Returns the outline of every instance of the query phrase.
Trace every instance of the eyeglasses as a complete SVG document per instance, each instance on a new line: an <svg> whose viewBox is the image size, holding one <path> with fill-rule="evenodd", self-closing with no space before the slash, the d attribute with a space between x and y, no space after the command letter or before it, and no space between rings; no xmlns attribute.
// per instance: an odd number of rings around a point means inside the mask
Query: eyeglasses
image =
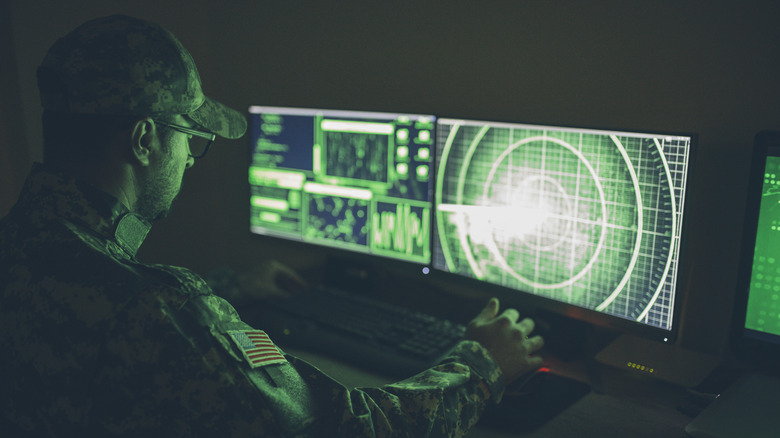
<svg viewBox="0 0 780 438"><path fill-rule="evenodd" d="M188 142L190 151L189 156L195 159L201 158L205 156L216 137L214 133L198 130L183 126L154 119L155 122L159 124L180 132L190 135L199 139L203 139L206 141L192 141L196 138L191 138Z"/></svg>

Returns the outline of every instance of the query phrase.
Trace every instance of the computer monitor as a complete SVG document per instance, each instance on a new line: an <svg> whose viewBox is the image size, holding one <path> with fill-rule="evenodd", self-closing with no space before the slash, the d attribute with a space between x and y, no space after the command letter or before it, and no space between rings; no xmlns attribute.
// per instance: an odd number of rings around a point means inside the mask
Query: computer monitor
<svg viewBox="0 0 780 438"><path fill-rule="evenodd" d="M756 135L754 145L746 205L734 319L736 349L740 358L748 359L764 370L780 375L780 360L780 131L765 131Z"/></svg>
<svg viewBox="0 0 780 438"><path fill-rule="evenodd" d="M685 135L585 129L441 118L437 124L435 191L435 217L432 264L434 269L499 287L504 293L533 307L592 323L629 329L643 335L670 341L675 334L681 278L681 248L694 135Z"/></svg>
<svg viewBox="0 0 780 438"><path fill-rule="evenodd" d="M327 246L353 252L372 254L427 265L430 261L431 185L432 152L435 135L435 117L430 115L253 106L249 108L250 154L249 178L250 190L250 228L253 233Z"/></svg>

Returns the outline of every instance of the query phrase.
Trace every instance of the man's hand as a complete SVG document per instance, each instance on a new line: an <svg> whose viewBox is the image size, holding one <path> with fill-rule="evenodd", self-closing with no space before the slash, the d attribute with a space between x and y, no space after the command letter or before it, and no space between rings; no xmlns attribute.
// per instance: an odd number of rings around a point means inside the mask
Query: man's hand
<svg viewBox="0 0 780 438"><path fill-rule="evenodd" d="M304 291L308 286L305 280L292 268L275 260L271 260L270 262L259 265L252 269L239 275L238 281L243 301L264 300L271 300L287 298Z"/></svg>
<svg viewBox="0 0 780 438"><path fill-rule="evenodd" d="M522 375L539 368L542 364L542 358L531 355L543 347L543 339L539 336L529 337L535 325L531 319L526 318L518 322L519 314L517 310L510 308L505 310L498 316L499 302L497 298L492 298L481 312L468 324L465 337L470 340L477 341L487 349L504 374L505 381L509 384Z"/></svg>

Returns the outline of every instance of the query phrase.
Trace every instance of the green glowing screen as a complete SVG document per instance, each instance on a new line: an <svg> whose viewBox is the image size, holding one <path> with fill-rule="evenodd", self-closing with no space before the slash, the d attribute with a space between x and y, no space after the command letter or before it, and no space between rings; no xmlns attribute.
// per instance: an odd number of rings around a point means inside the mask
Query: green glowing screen
<svg viewBox="0 0 780 438"><path fill-rule="evenodd" d="M668 330L672 325L678 273L678 256L691 144L691 137L588 130L440 119L437 128L437 152L435 182L436 215L434 229L433 267Z"/></svg>
<svg viewBox="0 0 780 438"><path fill-rule="evenodd" d="M433 116L255 106L250 108L251 161L249 171L250 193L250 224L252 232L422 263L430 263L431 188L430 167L432 163L435 121Z"/></svg>
<svg viewBox="0 0 780 438"><path fill-rule="evenodd" d="M780 157L771 157L767 157L759 211L752 270L750 279L745 328L769 334L780 335L780 254L778 250L780 246Z"/></svg>

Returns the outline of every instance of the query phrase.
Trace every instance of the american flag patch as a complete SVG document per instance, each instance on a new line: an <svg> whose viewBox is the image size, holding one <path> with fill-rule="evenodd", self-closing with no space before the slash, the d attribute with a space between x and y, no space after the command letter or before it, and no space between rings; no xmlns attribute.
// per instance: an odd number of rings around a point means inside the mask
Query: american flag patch
<svg viewBox="0 0 780 438"><path fill-rule="evenodd" d="M263 330L232 330L227 332L242 352L244 356L252 368L273 364L283 363L288 362Z"/></svg>

